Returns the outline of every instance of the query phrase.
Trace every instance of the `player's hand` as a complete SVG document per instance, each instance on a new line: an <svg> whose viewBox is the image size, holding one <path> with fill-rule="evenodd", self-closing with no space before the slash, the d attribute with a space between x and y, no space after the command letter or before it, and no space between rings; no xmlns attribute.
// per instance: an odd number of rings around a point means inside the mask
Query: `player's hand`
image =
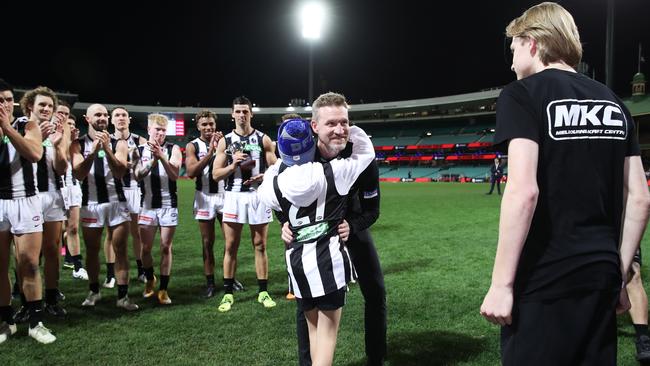
<svg viewBox="0 0 650 366"><path fill-rule="evenodd" d="M281 232L281 237L286 246L289 246L292 241L293 241L293 234L290 228L289 227L289 222L285 222L282 227Z"/></svg>
<svg viewBox="0 0 650 366"><path fill-rule="evenodd" d="M242 184L245 185L251 185L257 182L261 182L263 180L264 174L259 174L254 176L253 176L249 179L243 182Z"/></svg>
<svg viewBox="0 0 650 366"><path fill-rule="evenodd" d="M512 287L492 285L488 291L484 299L480 309L480 313L485 319L494 324L497 324L502 326L512 324L513 292Z"/></svg>
<svg viewBox="0 0 650 366"><path fill-rule="evenodd" d="M152 142L148 140L147 145L148 149L151 151L154 158L160 160L164 159L166 157L162 150L162 148L158 143L157 141Z"/></svg>
<svg viewBox="0 0 650 366"><path fill-rule="evenodd" d="M7 105L0 105L0 127L4 129L8 126L10 126L12 121L13 117L9 111L9 106Z"/></svg>
<svg viewBox="0 0 650 366"><path fill-rule="evenodd" d="M343 242L347 242L349 238L350 231L350 227L347 221L343 220L338 226L338 233L340 237L340 238Z"/></svg>
<svg viewBox="0 0 650 366"><path fill-rule="evenodd" d="M223 134L221 131L217 131L212 134L212 135L209 148L209 154L214 153L216 150L218 145L218 141L222 138L223 138Z"/></svg>
<svg viewBox="0 0 650 366"><path fill-rule="evenodd" d="M619 315L626 313L631 307L631 304L628 295L626 287L624 286L621 290L619 297L619 299L616 306L616 314Z"/></svg>
<svg viewBox="0 0 650 366"><path fill-rule="evenodd" d="M232 154L233 164L236 166L248 158L248 155L240 151L238 151Z"/></svg>
<svg viewBox="0 0 650 366"><path fill-rule="evenodd" d="M39 127L41 132L42 140L44 140L48 138L54 131L56 122L54 117L52 121L44 121L39 124Z"/></svg>
<svg viewBox="0 0 650 366"><path fill-rule="evenodd" d="M110 150L111 148L110 140L110 136L108 132L106 131L97 131L96 134L96 140L98 140L101 146L99 147L104 149L105 150Z"/></svg>
<svg viewBox="0 0 650 366"><path fill-rule="evenodd" d="M70 129L71 140L77 140L79 138L80 130L75 127Z"/></svg>
<svg viewBox="0 0 650 366"><path fill-rule="evenodd" d="M63 140L64 128L62 123L57 123L51 135L49 136L50 140L55 147L58 147Z"/></svg>

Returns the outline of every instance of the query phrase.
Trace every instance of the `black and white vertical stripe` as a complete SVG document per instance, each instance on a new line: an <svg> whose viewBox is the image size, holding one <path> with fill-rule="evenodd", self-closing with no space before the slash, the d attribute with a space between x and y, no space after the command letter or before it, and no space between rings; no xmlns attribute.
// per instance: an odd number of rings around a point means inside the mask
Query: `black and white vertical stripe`
<svg viewBox="0 0 650 366"><path fill-rule="evenodd" d="M220 180L219 182L215 182L212 178L212 173L215 156L211 157L209 163L204 168L201 175L196 177L195 186L196 191L200 191L207 194L222 193L224 190L224 180ZM198 138L191 141L195 149L195 156L197 160L201 160L206 156L209 149L208 143Z"/></svg>
<svg viewBox="0 0 650 366"><path fill-rule="evenodd" d="M36 176L36 163L31 163L19 155L7 136L5 135L0 141L0 173L0 199L14 199L28 197L38 194ZM25 129L28 122L26 119L19 119L14 122L13 126L23 137L25 134Z"/></svg>
<svg viewBox="0 0 650 366"><path fill-rule="evenodd" d="M125 202L125 198L121 179L115 179L111 170L108 164L108 159L106 156L100 157L102 151L95 155L93 163L88 174L81 184L82 192L82 206L87 206L90 204L94 204L120 201ZM93 147L93 141L87 134L78 139L85 159L92 151ZM112 139L111 138L111 148L114 154L118 140Z"/></svg>
<svg viewBox="0 0 650 366"><path fill-rule="evenodd" d="M56 151L49 139L46 139L43 143L43 154L37 165L37 179L39 192L54 192L61 189L63 185L63 176L57 176L57 175L54 169L54 160Z"/></svg>
<svg viewBox="0 0 650 366"><path fill-rule="evenodd" d="M142 207L147 208L176 208L178 203L177 194L177 188L176 181L169 178L163 164L156 160L150 172L140 183L142 202ZM143 164L153 160L152 152L144 145L138 146L140 157ZM174 144L167 142L162 146L167 154L167 158L171 159Z"/></svg>
<svg viewBox="0 0 650 366"><path fill-rule="evenodd" d="M342 221L346 213L347 196L338 195L330 163L323 163L327 185L316 201L307 207L297 207L291 204L281 193L276 175L273 183L276 196L283 212L288 214L290 225L296 239L299 231L303 228L314 225L327 223L329 229L319 237L303 242L293 242L285 254L290 280L290 289L299 298L313 298L326 295L342 288L348 284L354 275L354 272L348 251L338 235L338 226Z"/></svg>
<svg viewBox="0 0 650 366"><path fill-rule="evenodd" d="M243 170L238 166L235 172L226 178L225 187L225 191L242 192L255 190L258 184L250 185L243 185L242 183L254 176L265 172L266 168L266 158L264 152L263 141L264 133L254 130L249 136L241 136L233 131L225 136L226 147L227 152L231 144L235 142L240 142L243 146L248 148L245 153L249 155L251 159L255 160L255 167L249 171ZM227 161L228 166L233 162L232 157L228 154Z"/></svg>
<svg viewBox="0 0 650 366"><path fill-rule="evenodd" d="M127 158L127 162L130 163L131 161L131 152L139 147L140 139L140 135L134 133L130 133L128 137L124 139L127 143L128 151ZM128 169L122 179L123 189L138 189L138 183L135 179L135 175L132 168ZM119 140L115 134L111 134L111 138Z"/></svg>

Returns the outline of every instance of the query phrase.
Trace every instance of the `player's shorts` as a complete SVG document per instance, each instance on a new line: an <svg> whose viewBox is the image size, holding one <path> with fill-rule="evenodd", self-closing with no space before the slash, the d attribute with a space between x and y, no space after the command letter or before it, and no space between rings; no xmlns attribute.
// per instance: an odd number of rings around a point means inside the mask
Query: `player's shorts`
<svg viewBox="0 0 650 366"><path fill-rule="evenodd" d="M41 208L44 222L53 222L64 221L67 219L64 206L63 197L60 191L48 192L41 192L38 194L40 198L41 202Z"/></svg>
<svg viewBox="0 0 650 366"><path fill-rule="evenodd" d="M68 186L69 200L69 206L72 207L81 207L82 201L82 192L80 184L75 184L77 185L72 185Z"/></svg>
<svg viewBox="0 0 650 366"><path fill-rule="evenodd" d="M268 223L273 221L271 208L258 202L260 201L255 198L256 192L236 192L226 191L224 195L223 222L229 222L255 225Z"/></svg>
<svg viewBox="0 0 650 366"><path fill-rule="evenodd" d="M10 231L13 234L19 235L43 231L43 219L41 209L41 201L38 195L28 197L15 199L4 199L0 200L0 232Z"/></svg>
<svg viewBox="0 0 650 366"><path fill-rule="evenodd" d="M316 308L322 311L329 311L339 309L345 305L346 301L347 286L344 287L334 292L319 297L313 298L296 298L297 304L302 311L308 311Z"/></svg>
<svg viewBox="0 0 650 366"><path fill-rule="evenodd" d="M166 208L150 209L142 208L139 215L138 223L139 225L156 226L166 227L178 225L178 208Z"/></svg>
<svg viewBox="0 0 650 366"><path fill-rule="evenodd" d="M141 209L141 190L137 188L124 189L124 193L126 200L127 206L130 214L139 214Z"/></svg>
<svg viewBox="0 0 650 366"><path fill-rule="evenodd" d="M194 202L194 218L197 220L212 220L222 212L224 203L224 193L204 193L200 191L195 191Z"/></svg>
<svg viewBox="0 0 650 366"><path fill-rule="evenodd" d="M112 202L95 204L91 204L81 207L80 214L81 222L82 226L87 227L99 228L106 226L112 227L121 224L121 223L130 221L129 211L125 202L121 202Z"/></svg>

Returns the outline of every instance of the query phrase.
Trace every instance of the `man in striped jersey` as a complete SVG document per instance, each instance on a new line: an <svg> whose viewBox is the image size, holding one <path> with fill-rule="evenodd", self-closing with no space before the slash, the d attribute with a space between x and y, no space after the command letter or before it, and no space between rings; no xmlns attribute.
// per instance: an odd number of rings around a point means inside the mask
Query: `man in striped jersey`
<svg viewBox="0 0 650 366"><path fill-rule="evenodd" d="M244 223L249 224L255 255L255 265L259 289L258 300L265 308L276 307L275 303L267 292L268 276L268 259L266 249L268 223L272 221L271 209L262 205L253 206L250 202L254 199L256 190L263 178L266 167L275 163L276 159L273 142L269 137L251 126L252 112L252 102L247 98L242 96L233 99L232 117L235 122L235 129L218 142L212 175L215 181L225 180L225 189L223 215L223 227L225 239L225 251L223 264L225 293L218 308L219 312L226 312L230 310L234 301L233 290L237 259L237 255Z"/></svg>
<svg viewBox="0 0 650 366"><path fill-rule="evenodd" d="M134 164L131 160L132 153L139 146L146 143L146 139L134 133L130 132L130 119L128 111L123 107L115 107L111 113L111 122L116 130L110 137L117 140L123 140L127 142L129 152L127 156L128 165L128 169L122 180L124 192L131 219L130 224L130 232L133 243L133 251L136 262L138 274L138 280L146 283L141 257L142 247L138 224L138 217L141 202L140 191L133 170ZM107 288L113 288L115 283L114 272L115 255L111 243L112 237L109 231L104 244L107 270L107 276L103 286Z"/></svg>
<svg viewBox="0 0 650 366"><path fill-rule="evenodd" d="M66 172L66 178L65 183L68 188L69 200L68 218L66 224L66 230L64 238L66 243L66 259L73 268L72 277L76 279L88 280L88 274L83 266L80 245L80 241L78 229L79 227L79 219L80 209L82 202L82 193L80 184L72 175L72 162ZM79 129L76 128L76 118L73 114L69 114L67 121L70 131L70 141L76 141L79 137Z"/></svg>
<svg viewBox="0 0 650 366"><path fill-rule="evenodd" d="M163 114L149 114L148 119L148 129L149 139L146 144L138 147L139 157L135 171L136 179L141 180L142 200L142 205L138 221L142 240L142 257L146 281L143 297L148 298L154 295L155 279L153 268L152 248L157 228L160 227L160 285L157 295L159 303L163 305L168 305L172 302L167 291L172 263L172 246L173 238L178 221L178 204L176 180L178 179L182 158L181 150L176 144L165 142L168 120Z"/></svg>
<svg viewBox="0 0 650 366"><path fill-rule="evenodd" d="M223 180L218 182L212 179L213 164L218 143L223 136L221 132L216 130L217 115L207 109L196 114L195 119L200 136L186 144L186 158L185 163L188 177L196 179L194 202L194 217L198 222L202 240L204 272L207 284L206 291L204 297L209 298L213 297L216 291L214 276L215 261L213 248L215 239L215 218L221 223L222 215L224 187Z"/></svg>
<svg viewBox="0 0 650 366"><path fill-rule="evenodd" d="M17 331L12 316L10 285L8 272L9 266L10 246L13 239L18 260L18 271L22 280L22 288L30 315L29 335L41 343L51 343L57 339L43 324L42 286L39 268L39 256L42 244L42 227L43 221L35 176L36 168L35 163L40 160L43 152L40 131L36 122L28 120L13 122L13 88L0 79L0 170L12 173L0 175L0 316L2 321L0 325L0 344ZM52 114L52 107L41 97L36 100L32 107L36 114Z"/></svg>
<svg viewBox="0 0 650 366"><path fill-rule="evenodd" d="M67 162L69 143L68 127L66 117L63 113L58 113L53 118L53 111L57 108L58 100L54 92L48 88L39 88L26 92L21 99L21 108L30 121L38 122L43 142L43 154L37 165L37 181L44 223L42 248L44 259L45 300L45 311L53 316L62 317L66 315L65 309L58 304L58 293L60 245L63 222L66 218L64 199L61 191L64 187L63 177L67 168ZM46 103L46 108L42 108L42 103Z"/></svg>
<svg viewBox="0 0 650 366"><path fill-rule="evenodd" d="M368 136L358 127L350 127L349 138L353 145L351 156L346 159L334 159L330 161L313 163L316 147L309 122L298 119L284 121L278 132L278 148L282 159L281 164L274 164L267 172L257 196L263 203L287 216L294 239L288 244L285 256L290 277L290 287L296 298L298 308L304 312L309 329L310 351L313 363L317 365L331 365L333 357L342 308L345 303L347 284L353 277L352 264L346 247L339 234L339 226L344 220L347 208L347 194L358 177L374 159L374 150ZM321 106L318 112L328 117L330 123L347 125L347 105Z"/></svg>
<svg viewBox="0 0 650 366"><path fill-rule="evenodd" d="M365 349L367 357L367 365L382 365L386 354L386 334L387 324L386 293L380 261L369 228L378 219L380 204L379 177L377 163L373 160L356 180L348 195L347 211L345 218L339 226L339 234L348 249L358 277L358 283L364 298L365 308ZM314 161L326 162L338 158L346 158L350 156L352 144L347 142L349 131L349 122L345 112L346 119L334 119L332 113L342 108L348 109L345 97L338 93L329 92L321 95L313 103L312 129L317 134L317 147ZM299 349L299 362L301 366L311 366L308 328L304 314L298 307L297 316L297 329ZM285 222L282 229L282 240L289 244L294 238L285 217L278 215L278 219Z"/></svg>
<svg viewBox="0 0 650 366"><path fill-rule="evenodd" d="M128 299L128 289L129 269L127 244L130 218L128 212L121 179L127 170L127 159L128 149L126 141L111 139L107 130L109 115L106 107L100 104L92 104L87 108L86 117L88 124L88 134L73 142L70 149L73 163L73 172L76 178L82 181L82 207L81 212L82 231L87 249L86 256L86 265L89 276L89 293L82 306L94 306L101 297L99 290L99 253L104 225L112 232L112 243L116 256L116 270L118 289L118 298L116 306L129 311L137 310L138 306Z"/></svg>

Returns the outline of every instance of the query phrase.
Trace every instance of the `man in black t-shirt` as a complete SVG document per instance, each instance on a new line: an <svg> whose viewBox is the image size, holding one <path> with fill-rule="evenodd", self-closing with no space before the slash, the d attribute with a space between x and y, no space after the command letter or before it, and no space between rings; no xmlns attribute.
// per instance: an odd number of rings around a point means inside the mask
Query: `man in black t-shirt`
<svg viewBox="0 0 650 366"><path fill-rule="evenodd" d="M604 85L575 72L574 67L580 62L582 50L578 32L572 17L565 9L554 3L543 3L529 9L506 28L507 36L512 37L513 69L519 79L504 88L497 102L497 128L495 143L508 143L509 175L501 210L499 237L491 285L481 307L481 314L491 322L501 325L502 361L504 365L616 365L616 313L629 309L629 300L622 284L647 223L650 198L640 157L634 122L621 100Z"/></svg>

